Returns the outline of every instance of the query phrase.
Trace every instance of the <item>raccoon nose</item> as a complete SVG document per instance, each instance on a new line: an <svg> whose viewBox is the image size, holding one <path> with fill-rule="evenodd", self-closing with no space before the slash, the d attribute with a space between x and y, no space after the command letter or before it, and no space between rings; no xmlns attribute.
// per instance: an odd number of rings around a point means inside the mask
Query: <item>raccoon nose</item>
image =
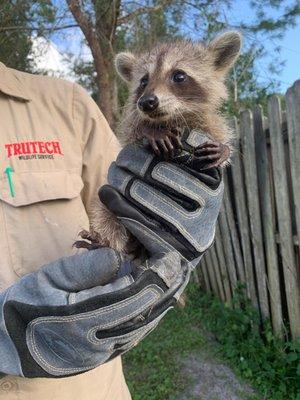
<svg viewBox="0 0 300 400"><path fill-rule="evenodd" d="M159 101L157 96L153 95L146 95L148 96L143 96L139 99L138 103L138 107L143 111L145 112L149 112L153 111L158 107Z"/></svg>

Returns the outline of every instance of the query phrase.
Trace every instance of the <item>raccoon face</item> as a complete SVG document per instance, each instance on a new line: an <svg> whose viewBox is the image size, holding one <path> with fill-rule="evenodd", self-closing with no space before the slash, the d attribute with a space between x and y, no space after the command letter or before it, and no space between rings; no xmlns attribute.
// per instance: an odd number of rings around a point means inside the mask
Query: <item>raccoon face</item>
<svg viewBox="0 0 300 400"><path fill-rule="evenodd" d="M149 52L136 56L131 53L119 53L116 58L116 68L120 76L129 84L130 92L130 102L132 106L132 112L137 119L146 120L157 123L172 121L177 124L188 124L190 119L201 118L206 112L214 112L220 105L222 101L226 96L226 91L224 83L224 78L237 57L241 46L241 35L236 32L227 32L216 39L207 46L198 43L182 40L171 43L160 44Z"/></svg>

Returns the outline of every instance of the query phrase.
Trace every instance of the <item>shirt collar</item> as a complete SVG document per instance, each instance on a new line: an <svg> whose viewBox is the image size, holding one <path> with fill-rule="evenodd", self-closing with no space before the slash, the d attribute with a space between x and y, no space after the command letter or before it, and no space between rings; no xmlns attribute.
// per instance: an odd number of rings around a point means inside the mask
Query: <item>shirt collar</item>
<svg viewBox="0 0 300 400"><path fill-rule="evenodd" d="M2 63L0 61L0 91L6 94L7 95L14 97L18 99L28 101L30 100L30 96L29 96L25 87L23 83L17 76L14 72L14 70L7 67Z"/></svg>

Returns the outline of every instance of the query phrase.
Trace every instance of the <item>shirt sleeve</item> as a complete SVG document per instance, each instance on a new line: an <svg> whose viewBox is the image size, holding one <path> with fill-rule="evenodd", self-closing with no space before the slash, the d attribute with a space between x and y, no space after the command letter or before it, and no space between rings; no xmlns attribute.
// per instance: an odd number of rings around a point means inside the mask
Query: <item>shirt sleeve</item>
<svg viewBox="0 0 300 400"><path fill-rule="evenodd" d="M83 162L82 163L82 178L84 183L84 187L81 194L87 213L91 218L91 207L97 196L98 189L106 182L107 174L108 169L111 163L116 157L120 150L120 145L115 135L112 131L98 106L86 91L80 86L74 83L74 99L73 116L76 133L81 137Z"/></svg>

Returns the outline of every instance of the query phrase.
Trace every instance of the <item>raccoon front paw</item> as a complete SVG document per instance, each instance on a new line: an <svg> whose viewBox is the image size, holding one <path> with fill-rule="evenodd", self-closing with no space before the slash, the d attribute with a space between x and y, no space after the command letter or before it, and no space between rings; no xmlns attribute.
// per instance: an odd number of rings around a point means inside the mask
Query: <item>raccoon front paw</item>
<svg viewBox="0 0 300 400"><path fill-rule="evenodd" d="M226 165L230 157L230 147L217 141L208 141L196 148L194 154L197 163L201 164L201 170L205 170Z"/></svg>
<svg viewBox="0 0 300 400"><path fill-rule="evenodd" d="M148 140L150 145L154 152L158 156L162 156L166 159L173 158L176 152L182 148L182 145L180 135L178 131L174 129L165 128L159 127L160 128L146 127L142 134Z"/></svg>
<svg viewBox="0 0 300 400"><path fill-rule="evenodd" d="M90 231L82 230L83 231L79 232L79 236L85 240L79 240L74 243L74 247L79 248L84 248L89 250L93 250L105 247L110 247L110 242L106 239L102 239L101 235L98 233L94 231L88 232Z"/></svg>

